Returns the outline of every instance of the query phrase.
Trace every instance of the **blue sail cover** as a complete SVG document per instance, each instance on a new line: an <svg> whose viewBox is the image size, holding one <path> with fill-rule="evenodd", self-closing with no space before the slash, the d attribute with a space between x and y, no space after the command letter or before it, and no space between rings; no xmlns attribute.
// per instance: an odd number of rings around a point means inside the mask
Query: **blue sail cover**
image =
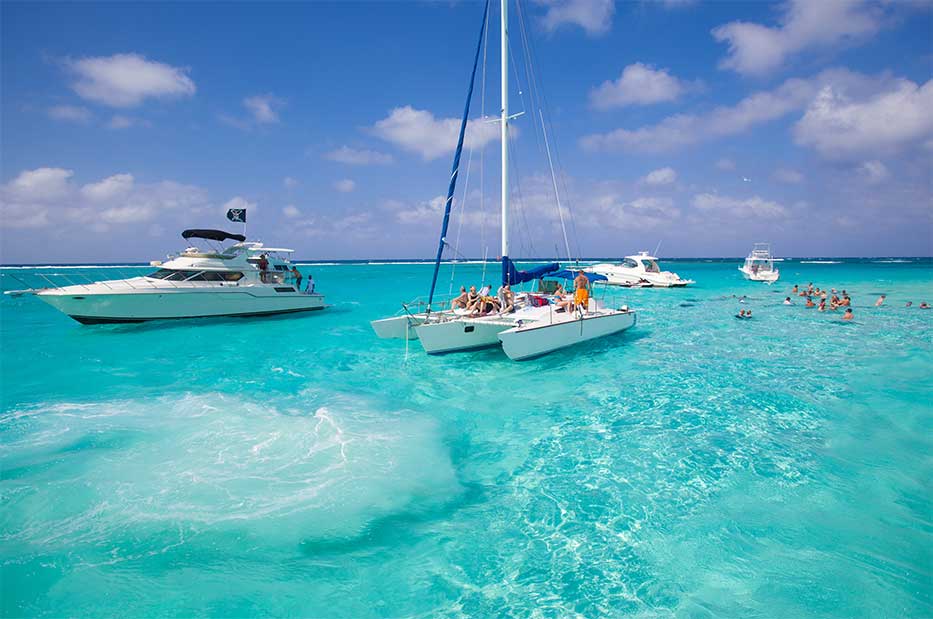
<svg viewBox="0 0 933 619"><path fill-rule="evenodd" d="M566 269L564 269L548 275L551 277L572 280L576 278L579 271L577 271ZM590 282L599 281L607 281L608 279L606 276L590 272L583 272Z"/></svg>
<svg viewBox="0 0 933 619"><path fill-rule="evenodd" d="M551 263L524 271L517 270L513 262L507 257L502 257L503 277L503 284L514 285L538 279L560 269L559 263Z"/></svg>
<svg viewBox="0 0 933 619"><path fill-rule="evenodd" d="M459 167L464 141L465 131L467 127L471 100L474 88L475 78L486 27L486 22L490 0L486 0L478 43L475 55L464 111L461 122L457 146L451 172L440 236L428 301L428 310L429 312L436 286L439 269L445 246L452 204L459 172Z"/></svg>

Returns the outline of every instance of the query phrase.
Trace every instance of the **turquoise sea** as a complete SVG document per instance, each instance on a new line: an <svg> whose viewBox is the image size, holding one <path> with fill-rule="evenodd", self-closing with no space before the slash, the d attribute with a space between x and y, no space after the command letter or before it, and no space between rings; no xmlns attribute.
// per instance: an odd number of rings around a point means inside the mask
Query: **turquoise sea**
<svg viewBox="0 0 933 619"><path fill-rule="evenodd" d="M376 339L367 322L396 312L400 302L425 293L431 266L424 264L305 265L332 306L328 311L287 317L83 327L32 297L0 298L2 405L0 409L0 589L3 616L54 617L553 617L920 618L933 616L933 313L916 307L933 300L933 265L928 258L904 262L841 260L834 264L781 263L782 280L773 287L741 280L736 261L667 261L665 266L699 282L686 290L626 290L625 300L639 311L637 327L617 337L527 362L514 363L495 350L428 358L416 343ZM849 291L857 320L844 324L839 313L781 305L794 282ZM480 284L482 265L458 265L454 284ZM732 317L742 307L755 310L751 322ZM32 269L2 269L21 277L36 276ZM889 295L883 308L872 307L880 292ZM5 289L20 287L4 276Z"/></svg>

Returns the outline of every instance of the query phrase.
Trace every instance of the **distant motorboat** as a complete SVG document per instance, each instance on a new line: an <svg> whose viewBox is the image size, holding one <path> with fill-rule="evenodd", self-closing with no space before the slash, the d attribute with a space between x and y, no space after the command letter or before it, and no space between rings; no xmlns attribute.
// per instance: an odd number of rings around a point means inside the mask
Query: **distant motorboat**
<svg viewBox="0 0 933 619"><path fill-rule="evenodd" d="M774 267L775 260L771 254L769 243L756 243L751 253L747 256L743 265L739 268L746 280L763 282L772 284L778 280L780 275L779 270Z"/></svg>
<svg viewBox="0 0 933 619"><path fill-rule="evenodd" d="M237 243L209 251L189 247L147 275L129 278L51 287L33 291L37 297L82 324L131 323L155 320L230 316L258 316L315 310L325 308L323 296L310 290L302 291L291 280L289 255L294 250L264 246L257 242L247 242L245 236L217 230L185 230L182 235L186 240L194 238L218 242L233 240Z"/></svg>
<svg viewBox="0 0 933 619"><path fill-rule="evenodd" d="M606 284L620 286L644 286L649 285L653 287L682 287L696 283L695 281L681 278L677 273L661 270L657 258L643 251L635 255L626 256L621 263L616 264L608 263L602 263L583 268L586 271L606 276Z"/></svg>

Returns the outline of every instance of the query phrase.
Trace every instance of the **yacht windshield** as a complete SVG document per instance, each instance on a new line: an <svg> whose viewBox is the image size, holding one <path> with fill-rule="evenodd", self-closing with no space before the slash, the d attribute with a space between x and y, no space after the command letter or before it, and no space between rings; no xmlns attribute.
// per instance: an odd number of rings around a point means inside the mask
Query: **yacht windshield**
<svg viewBox="0 0 933 619"><path fill-rule="evenodd" d="M622 261L622 266L626 268L633 268L633 269L638 267L637 261L627 258Z"/></svg>
<svg viewBox="0 0 933 619"><path fill-rule="evenodd" d="M656 261L650 260L642 260L646 272L651 273L659 273L660 269Z"/></svg>
<svg viewBox="0 0 933 619"><path fill-rule="evenodd" d="M156 271L146 276L146 277L156 279L164 279L175 272L169 269L160 269Z"/></svg>

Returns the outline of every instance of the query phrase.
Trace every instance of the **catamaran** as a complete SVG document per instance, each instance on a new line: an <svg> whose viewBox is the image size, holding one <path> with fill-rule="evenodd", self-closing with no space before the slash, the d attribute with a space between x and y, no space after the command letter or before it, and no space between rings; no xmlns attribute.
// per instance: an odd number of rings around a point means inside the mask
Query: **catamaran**
<svg viewBox="0 0 933 619"><path fill-rule="evenodd" d="M772 284L778 280L780 275L779 270L773 267L775 260L771 253L769 243L756 243L753 249L746 258L744 264L739 269L747 280L764 282L770 284Z"/></svg>
<svg viewBox="0 0 933 619"><path fill-rule="evenodd" d="M324 297L309 286L304 290L292 278L289 256L294 250L266 246L258 242L247 242L244 235L209 229L190 229L181 233L184 240L199 239L215 243L214 249L206 250L191 246L165 262L156 262L157 269L146 275L122 279L96 281L17 292L29 292L82 324L132 323L156 320L191 318L260 316L325 309ZM236 242L223 246L227 240Z"/></svg>
<svg viewBox="0 0 933 619"><path fill-rule="evenodd" d="M560 273L560 264L552 263L524 271L517 269L509 255L509 123L514 117L509 114L509 61L508 0L501 0L500 33L501 108L499 122L501 146L501 246L502 288L538 280L538 291L516 294L513 312L481 315L467 308L433 308L438 272L447 242L446 238L477 68L486 30L489 2L485 3L483 19L451 173L435 264L427 304L422 306L403 305L403 313L394 317L373 321L372 326L379 337L417 339L427 353L433 354L500 346L512 360L528 359L583 342L623 331L635 325L637 313L625 306L611 307L595 299L559 307L555 296L549 293L544 277L574 277L568 272ZM565 231L564 237L568 258L570 253ZM606 279L599 275L590 275L588 279ZM557 184L552 165L552 178L556 190Z"/></svg>

